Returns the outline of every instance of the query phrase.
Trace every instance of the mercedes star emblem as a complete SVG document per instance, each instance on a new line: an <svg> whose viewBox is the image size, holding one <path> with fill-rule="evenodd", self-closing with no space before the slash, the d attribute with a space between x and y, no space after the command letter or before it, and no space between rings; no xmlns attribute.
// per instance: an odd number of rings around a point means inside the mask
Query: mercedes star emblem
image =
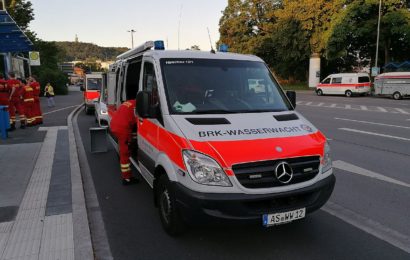
<svg viewBox="0 0 410 260"><path fill-rule="evenodd" d="M293 176L293 171L290 165L286 162L282 161L277 164L275 168L275 175L278 181L282 183L282 184L286 184L290 182L292 180Z"/></svg>

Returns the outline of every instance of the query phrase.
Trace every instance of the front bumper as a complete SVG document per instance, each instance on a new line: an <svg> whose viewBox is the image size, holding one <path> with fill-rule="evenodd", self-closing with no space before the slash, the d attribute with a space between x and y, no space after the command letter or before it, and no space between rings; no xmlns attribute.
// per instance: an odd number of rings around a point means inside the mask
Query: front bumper
<svg viewBox="0 0 410 260"><path fill-rule="evenodd" d="M336 179L333 174L328 177L308 187L296 190L286 192L270 194L228 194L202 193L193 191L178 183L174 182L172 184L175 192L177 205L182 216L187 223L195 223L207 221L230 222L257 222L262 223L262 214L268 214L289 211L306 207L306 213L310 213L318 209L326 203L332 193Z"/></svg>

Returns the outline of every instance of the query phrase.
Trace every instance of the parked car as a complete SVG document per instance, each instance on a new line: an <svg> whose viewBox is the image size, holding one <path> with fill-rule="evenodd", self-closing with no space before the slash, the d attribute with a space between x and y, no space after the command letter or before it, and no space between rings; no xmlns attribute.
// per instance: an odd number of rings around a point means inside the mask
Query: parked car
<svg viewBox="0 0 410 260"><path fill-rule="evenodd" d="M95 113L96 121L99 125L101 127L108 127L109 125L110 119L108 115L107 101L108 95L107 85L105 82L106 74L103 74L103 83L101 89L101 93L99 99L95 103Z"/></svg>
<svg viewBox="0 0 410 260"><path fill-rule="evenodd" d="M369 75L366 73L342 73L338 74L332 74L325 78L322 82L318 84L316 88L316 92L318 96L329 94L336 95L344 95L348 97L355 95L367 95L371 90L371 84Z"/></svg>
<svg viewBox="0 0 410 260"><path fill-rule="evenodd" d="M330 155L330 148L325 136L296 110L296 93L292 91L284 92L263 61L259 57L229 53L190 51L165 51L162 43L148 42L119 56L108 72L108 98L109 114L123 102L132 99L137 99L136 117L138 146L131 152L133 164L153 189L154 202L158 209L160 218L165 231L172 235L182 232L185 222L196 223L209 220L254 222L267 227L295 221L320 208L329 199L335 184Z"/></svg>

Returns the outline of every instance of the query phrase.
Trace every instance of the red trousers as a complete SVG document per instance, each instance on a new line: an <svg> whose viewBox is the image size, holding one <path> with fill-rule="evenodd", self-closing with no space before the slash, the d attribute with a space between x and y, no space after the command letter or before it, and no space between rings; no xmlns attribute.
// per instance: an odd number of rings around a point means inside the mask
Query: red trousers
<svg viewBox="0 0 410 260"><path fill-rule="evenodd" d="M20 123L25 124L26 118L24 112L24 107L21 100L19 99L11 99L9 107L10 120L10 124L13 125L16 123L16 110L19 115Z"/></svg>
<svg viewBox="0 0 410 260"><path fill-rule="evenodd" d="M40 104L40 100L37 98L35 98L34 101L33 110L34 124L39 124L43 122L43 118Z"/></svg>
<svg viewBox="0 0 410 260"><path fill-rule="evenodd" d="M132 173L131 168L129 157L130 157L130 153L128 144L132 137L128 134L120 133L114 133L118 140L119 148L120 162L121 170L121 174L123 179L128 179L132 177Z"/></svg>
<svg viewBox="0 0 410 260"><path fill-rule="evenodd" d="M27 122L28 125L34 125L35 118L34 117L34 101L25 101L24 104L24 109Z"/></svg>

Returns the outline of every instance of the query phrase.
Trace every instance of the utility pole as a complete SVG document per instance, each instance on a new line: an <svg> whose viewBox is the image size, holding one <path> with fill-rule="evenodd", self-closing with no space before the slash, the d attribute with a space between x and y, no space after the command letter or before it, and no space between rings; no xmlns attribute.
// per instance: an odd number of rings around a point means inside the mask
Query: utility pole
<svg viewBox="0 0 410 260"><path fill-rule="evenodd" d="M0 4L1 3L2 4L2 8L0 10L6 10L6 7L5 0L1 0Z"/></svg>
<svg viewBox="0 0 410 260"><path fill-rule="evenodd" d="M133 35L136 31L133 29L127 31L127 32L131 33L132 46L132 50L134 47L134 40Z"/></svg>
<svg viewBox="0 0 410 260"><path fill-rule="evenodd" d="M375 64L376 69L378 66L378 59L379 47L380 31L381 16L381 12L382 0L380 0L379 3L379 10L378 19L377 34L376 51Z"/></svg>

